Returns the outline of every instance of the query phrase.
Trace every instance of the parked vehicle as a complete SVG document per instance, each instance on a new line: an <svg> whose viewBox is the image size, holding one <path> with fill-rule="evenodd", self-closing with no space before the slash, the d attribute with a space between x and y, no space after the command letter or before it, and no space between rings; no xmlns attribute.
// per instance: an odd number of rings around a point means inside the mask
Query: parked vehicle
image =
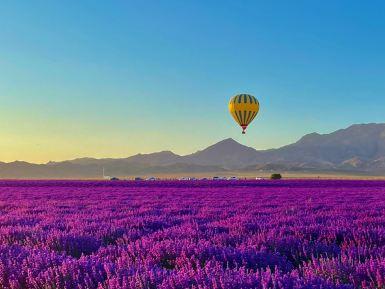
<svg viewBox="0 0 385 289"><path fill-rule="evenodd" d="M227 180L227 177L218 176L215 176L214 178L213 176L213 180Z"/></svg>

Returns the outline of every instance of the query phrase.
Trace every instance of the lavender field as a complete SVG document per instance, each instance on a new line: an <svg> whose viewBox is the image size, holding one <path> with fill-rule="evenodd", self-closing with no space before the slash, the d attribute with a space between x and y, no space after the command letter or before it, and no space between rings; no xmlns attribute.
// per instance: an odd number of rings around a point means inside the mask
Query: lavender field
<svg viewBox="0 0 385 289"><path fill-rule="evenodd" d="M375 181L298 181L138 182L26 181L1 181L0 189L0 288L37 288L41 289L82 288L106 289L141 288L200 288L244 288L385 288L385 182Z"/></svg>

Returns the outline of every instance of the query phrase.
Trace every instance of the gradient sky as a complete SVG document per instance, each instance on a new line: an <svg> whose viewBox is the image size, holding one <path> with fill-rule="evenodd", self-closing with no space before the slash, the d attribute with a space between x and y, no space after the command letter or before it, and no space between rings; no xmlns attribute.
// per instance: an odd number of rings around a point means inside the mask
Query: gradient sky
<svg viewBox="0 0 385 289"><path fill-rule="evenodd" d="M68 159L82 156L103 157L118 157L163 150L171 150L180 154L190 153L230 136L242 143L259 149L277 147L295 141L303 135L314 131L325 133L357 123L385 122L385 3L381 1L196 1L37 1L22 1L6 0L0 2L0 161L23 160L37 162ZM251 93L259 98L261 105L260 113L244 137L226 109L230 97L237 93Z"/></svg>

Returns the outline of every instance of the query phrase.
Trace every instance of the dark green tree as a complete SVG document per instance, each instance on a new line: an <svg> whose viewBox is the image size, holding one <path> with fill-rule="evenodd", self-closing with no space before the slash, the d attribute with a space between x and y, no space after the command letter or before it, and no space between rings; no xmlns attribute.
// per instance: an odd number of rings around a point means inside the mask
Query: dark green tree
<svg viewBox="0 0 385 289"><path fill-rule="evenodd" d="M271 175L270 178L270 179L274 180L278 180L282 178L282 175L278 173L275 173Z"/></svg>

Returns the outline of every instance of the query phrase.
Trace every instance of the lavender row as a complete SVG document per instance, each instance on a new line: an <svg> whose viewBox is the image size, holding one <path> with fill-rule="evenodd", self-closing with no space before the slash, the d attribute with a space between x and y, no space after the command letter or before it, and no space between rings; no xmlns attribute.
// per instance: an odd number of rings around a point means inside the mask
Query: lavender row
<svg viewBox="0 0 385 289"><path fill-rule="evenodd" d="M356 181L295 181L274 182L195 182L154 182L150 184L139 184L132 182L118 182L114 184L103 182L6 181L0 183L0 288L117 288L339 288L385 288L385 182Z"/></svg>

